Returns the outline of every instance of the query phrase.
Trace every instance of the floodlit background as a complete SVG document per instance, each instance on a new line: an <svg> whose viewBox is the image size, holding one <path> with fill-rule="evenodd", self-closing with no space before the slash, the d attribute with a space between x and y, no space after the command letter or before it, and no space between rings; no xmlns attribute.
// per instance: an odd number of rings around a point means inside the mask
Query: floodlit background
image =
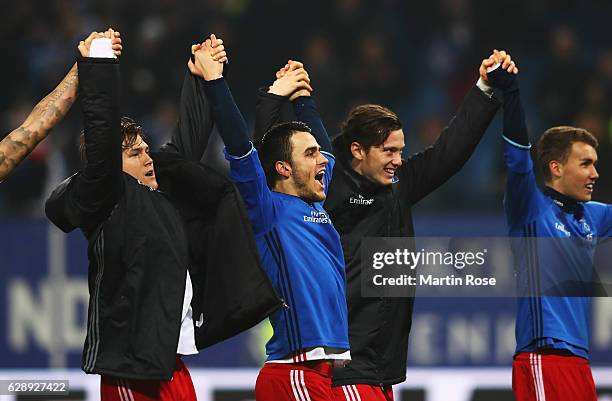
<svg viewBox="0 0 612 401"><path fill-rule="evenodd" d="M177 102L190 46L212 31L224 39L230 59L229 82L242 112L252 124L256 88L272 84L274 72L290 58L303 61L310 74L320 110L330 133L338 133L338 125L351 107L364 102L381 103L395 110L403 121L409 155L432 143L453 114L467 90L476 82L479 63L495 48L509 50L519 67L522 90L532 141L551 125L574 124L588 129L599 138L600 176L594 199L612 203L612 47L609 36L612 5L609 1L498 1L476 0L383 1L339 0L326 1L252 0L171 1L11 0L5 3L0 18L2 45L0 112L0 136L19 126L39 99L55 87L74 62L77 43L93 30L105 30L109 25L121 31L124 42L122 65L122 110L145 127L154 148L166 141L176 119ZM78 168L77 138L82 125L78 101L68 116L0 188L0 377L53 377L59 368L78 369L85 328L87 301L85 242L77 232L66 236L47 225L42 205L51 188ZM514 347L514 300L418 299L416 305L410 348L407 390L397 392L397 400L509 400L511 358ZM506 232L501 205L504 177L500 135L501 121L498 115L470 161L459 174L414 209L417 235L442 236L502 236ZM264 323L255 329L185 360L193 370L200 400L249 400L270 328ZM612 399L612 302L597 298L592 312L592 359L601 399ZM77 390L75 398L97 399L97 379L75 370L68 374ZM208 161L223 170L219 140L210 143Z"/></svg>

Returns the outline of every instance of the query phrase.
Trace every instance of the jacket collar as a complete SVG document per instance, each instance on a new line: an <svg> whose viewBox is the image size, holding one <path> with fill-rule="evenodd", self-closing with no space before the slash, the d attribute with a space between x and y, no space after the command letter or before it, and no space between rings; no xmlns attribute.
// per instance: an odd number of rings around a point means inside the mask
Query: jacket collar
<svg viewBox="0 0 612 401"><path fill-rule="evenodd" d="M579 220L583 215L584 207L582 202L580 202L570 197L559 192L548 186L544 186L544 194L552 199L554 203L558 205L564 212L574 214Z"/></svg>
<svg viewBox="0 0 612 401"><path fill-rule="evenodd" d="M392 185L380 185L372 182L362 175L357 172L351 167L349 162L343 160L339 162L341 163L343 169L350 180L352 182L358 187L360 191L371 193L381 191L390 190ZM397 177L392 184L396 184Z"/></svg>

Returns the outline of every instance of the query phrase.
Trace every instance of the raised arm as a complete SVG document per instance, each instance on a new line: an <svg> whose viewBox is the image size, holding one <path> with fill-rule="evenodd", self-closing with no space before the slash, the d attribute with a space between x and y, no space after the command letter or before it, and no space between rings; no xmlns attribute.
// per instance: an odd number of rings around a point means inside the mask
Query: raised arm
<svg viewBox="0 0 612 401"><path fill-rule="evenodd" d="M251 145L248 135L245 121L235 102L223 75L223 63L215 59L214 55L214 51L211 45L211 40L207 39L201 48L195 52L195 68L199 71L205 82L205 92L210 101L213 119L226 146L227 152L233 156L241 156L246 154L251 149Z"/></svg>
<svg viewBox="0 0 612 401"><path fill-rule="evenodd" d="M222 139L226 146L226 157L230 162L230 176L235 183L244 201L255 235L268 231L274 219L274 207L271 198L271 192L267 185L264 172L255 150L249 140L246 123L235 102L226 81L222 75L222 64L213 60L210 51L209 44L205 43L204 47L195 54L197 66L203 71L206 93L211 103L213 118Z"/></svg>
<svg viewBox="0 0 612 401"><path fill-rule="evenodd" d="M532 220L538 212L538 198L543 196L537 186L530 151L531 145L529 141L524 110L521 101L518 82L510 56L503 52L494 51L493 57L499 65L487 73L489 84L503 92L503 122L504 158L507 169L507 178L504 205L508 222L520 226Z"/></svg>
<svg viewBox="0 0 612 401"><path fill-rule="evenodd" d="M78 78L76 62L57 87L40 101L31 112L22 125L8 134L0 143L0 182L4 180L13 170L50 132L63 118L68 112L76 99L78 91Z"/></svg>
<svg viewBox="0 0 612 401"><path fill-rule="evenodd" d="M46 205L47 216L57 225L66 231L79 227L88 233L109 215L120 196L122 163L121 159L122 143L119 108L119 64L116 58L91 58L89 52L89 47L93 39L103 34L95 33L79 45L80 56L77 61L79 73L79 92L81 96L84 124L85 165L80 173L54 191ZM114 44L120 43L120 39L112 31L106 35L112 35Z"/></svg>
<svg viewBox="0 0 612 401"><path fill-rule="evenodd" d="M209 140L213 126L212 112L209 101L205 95L203 75L190 57L187 63L188 71L185 75L180 100L178 121L170 141L162 146L161 150L179 153L187 160L198 161L202 158ZM213 51L212 55L214 60L223 63L227 62L227 56L221 39L211 35L211 47ZM192 55L201 48L203 44L193 44L192 49Z"/></svg>
<svg viewBox="0 0 612 401"><path fill-rule="evenodd" d="M283 110L287 102L287 98L269 92L269 89L265 88L259 88L255 108L255 116L253 142L257 146L258 146L266 132L272 127L277 124L283 122Z"/></svg>
<svg viewBox="0 0 612 401"><path fill-rule="evenodd" d="M295 113L298 120L308 125L312 130L313 135L321 147L322 151L332 154L333 150L330 138L321 118L314 99L311 95L312 89L308 74L305 69L306 77L301 79L303 88L299 86L290 96L289 100L292 102ZM303 69L303 64L296 61L289 60L289 71Z"/></svg>
<svg viewBox="0 0 612 401"><path fill-rule="evenodd" d="M254 143L257 145L269 129L276 124L289 121L294 119L290 114L295 114L295 110L292 112L286 110L287 100L294 102L298 97L305 96L310 96L311 88L308 73L303 69L303 65L299 62L289 60L287 64L276 72L276 78L273 84L267 89L263 88L259 89L256 104L255 122Z"/></svg>
<svg viewBox="0 0 612 401"><path fill-rule="evenodd" d="M400 168L400 186L402 181L409 182L410 186L404 186L405 199L410 203L414 204L440 186L456 173L460 171L474 151L500 106L498 101L483 89L480 80L477 85L473 86L466 95L456 114L442 132L433 145L421 152L413 155L406 160ZM482 65L492 66L493 60L484 59Z"/></svg>
<svg viewBox="0 0 612 401"><path fill-rule="evenodd" d="M12 171L50 132L63 118L67 114L77 97L78 91L78 73L77 64L75 63L57 87L40 101L34 108L22 125L7 135L0 143L0 182L4 180ZM122 50L121 41L117 35L117 40L113 45L114 53L119 56ZM97 34L93 31L88 38L79 44L80 48L90 43Z"/></svg>

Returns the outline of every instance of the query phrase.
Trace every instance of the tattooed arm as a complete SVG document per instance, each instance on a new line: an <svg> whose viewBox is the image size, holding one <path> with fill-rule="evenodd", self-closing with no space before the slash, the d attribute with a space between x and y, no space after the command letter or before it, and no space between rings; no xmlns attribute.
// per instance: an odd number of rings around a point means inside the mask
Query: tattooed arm
<svg viewBox="0 0 612 401"><path fill-rule="evenodd" d="M22 125L7 135L0 143L0 182L5 179L20 162L48 135L52 128L56 126L68 112L77 97L78 79L77 67L76 62L65 77L56 88L38 103Z"/></svg>

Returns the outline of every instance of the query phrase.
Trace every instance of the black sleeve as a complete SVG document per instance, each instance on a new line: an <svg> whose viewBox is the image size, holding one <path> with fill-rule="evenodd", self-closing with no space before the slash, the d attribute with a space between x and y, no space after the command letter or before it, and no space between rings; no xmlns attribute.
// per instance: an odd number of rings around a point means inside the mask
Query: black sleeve
<svg viewBox="0 0 612 401"><path fill-rule="evenodd" d="M119 97L119 65L117 59L87 58L78 58L79 90L83 113L86 150L86 163L81 172L71 179L69 185L60 186L58 190L63 189L61 196L57 193L47 201L46 210L48 218L65 231L70 227L80 227L86 232L90 232L107 218L120 197L122 185L122 137L120 128Z"/></svg>
<svg viewBox="0 0 612 401"><path fill-rule="evenodd" d="M215 80L205 82L205 87L206 93L211 102L213 118L222 139L225 144L228 153L233 156L242 156L247 154L251 148L251 144L248 135L246 123L234 100L226 80L223 77Z"/></svg>
<svg viewBox="0 0 612 401"><path fill-rule="evenodd" d="M309 96L301 96L293 101L294 109L298 120L308 125L311 129L314 137L321 147L321 150L329 153L333 153L331 142L329 136L321 118L315 102L313 98Z"/></svg>
<svg viewBox="0 0 612 401"><path fill-rule="evenodd" d="M471 156L497 111L500 103L494 98L490 98L481 91L478 87L474 86L467 94L455 116L451 120L449 124L442 132L434 144L404 161L399 170L400 185L403 191L403 196L409 204L414 204L444 183L452 176L459 171Z"/></svg>
<svg viewBox="0 0 612 401"><path fill-rule="evenodd" d="M285 97L274 94L268 93L265 88L259 88L256 102L255 119L255 128L253 141L257 146L261 141L261 140L267 131L274 125L282 122L282 111L284 104L288 101Z"/></svg>
<svg viewBox="0 0 612 401"><path fill-rule="evenodd" d="M174 130L170 141L161 148L162 151L172 151L181 154L185 159L195 161L200 161L204 153L210 137L213 127L212 114L209 102L205 95L204 86L204 80L199 77L192 75L188 70L184 79L180 100L178 121Z"/></svg>
<svg viewBox="0 0 612 401"><path fill-rule="evenodd" d="M488 74L489 83L494 87L502 90L503 94L503 135L508 139L513 142L523 146L529 146L529 141L524 110L521 101L517 76L509 73L501 68L498 68Z"/></svg>

